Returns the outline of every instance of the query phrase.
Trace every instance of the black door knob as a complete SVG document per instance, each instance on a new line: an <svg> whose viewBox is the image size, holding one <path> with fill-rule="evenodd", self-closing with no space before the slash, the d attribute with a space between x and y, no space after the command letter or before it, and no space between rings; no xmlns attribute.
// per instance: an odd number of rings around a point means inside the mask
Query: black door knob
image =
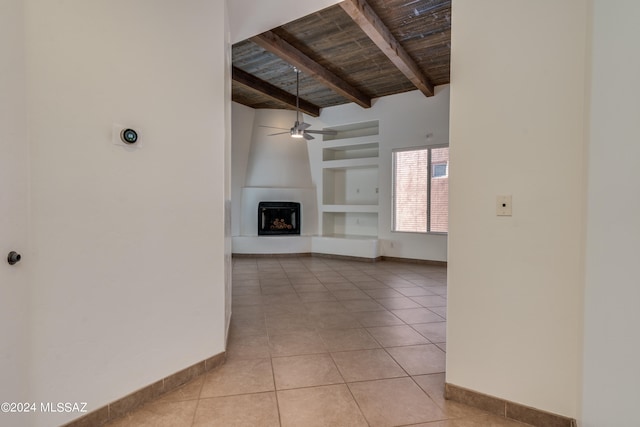
<svg viewBox="0 0 640 427"><path fill-rule="evenodd" d="M8 262L10 265L14 265L15 264L21 260L21 255L14 251L11 251L8 255L8 259L7 257Z"/></svg>

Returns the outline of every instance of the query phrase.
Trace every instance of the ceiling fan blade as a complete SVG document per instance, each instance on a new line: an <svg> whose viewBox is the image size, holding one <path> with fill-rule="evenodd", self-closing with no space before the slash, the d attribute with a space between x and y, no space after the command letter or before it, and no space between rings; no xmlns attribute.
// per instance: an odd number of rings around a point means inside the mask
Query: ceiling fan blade
<svg viewBox="0 0 640 427"><path fill-rule="evenodd" d="M316 139L314 137L310 135L305 131L303 134L304 139L309 140L311 140Z"/></svg>
<svg viewBox="0 0 640 427"><path fill-rule="evenodd" d="M290 134L290 131L285 131L287 132L283 132L277 133L269 134L266 136L272 136L286 134Z"/></svg>
<svg viewBox="0 0 640 427"><path fill-rule="evenodd" d="M268 126L260 125L259 127L269 128L274 129L287 130L287 128L283 128L277 127Z"/></svg>
<svg viewBox="0 0 640 427"><path fill-rule="evenodd" d="M304 131L307 133L310 133L326 135L337 135L337 131L333 130L313 130L309 129Z"/></svg>
<svg viewBox="0 0 640 427"><path fill-rule="evenodd" d="M307 123L303 122L298 124L298 129L303 130L304 130L310 127L311 125Z"/></svg>

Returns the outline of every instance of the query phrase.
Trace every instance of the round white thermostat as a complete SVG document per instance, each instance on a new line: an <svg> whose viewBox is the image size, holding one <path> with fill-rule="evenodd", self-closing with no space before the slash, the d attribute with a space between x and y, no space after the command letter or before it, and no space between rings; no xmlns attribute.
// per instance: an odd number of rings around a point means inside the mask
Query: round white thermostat
<svg viewBox="0 0 640 427"><path fill-rule="evenodd" d="M138 139L138 135L136 131L132 129L128 128L127 129L123 129L120 134L120 137L123 142L127 144L132 144L136 143Z"/></svg>

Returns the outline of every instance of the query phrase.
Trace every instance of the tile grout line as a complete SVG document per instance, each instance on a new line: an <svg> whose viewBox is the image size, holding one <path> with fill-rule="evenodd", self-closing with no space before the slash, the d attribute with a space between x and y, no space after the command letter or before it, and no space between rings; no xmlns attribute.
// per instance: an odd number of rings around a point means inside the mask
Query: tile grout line
<svg viewBox="0 0 640 427"><path fill-rule="evenodd" d="M198 392L198 397L196 400L196 405L193 416L191 425L193 426L191 427L195 426L197 412L202 398L201 394L205 384L206 378L203 378L202 385L201 383L200 388ZM208 372L205 372L204 377L208 376Z"/></svg>
<svg viewBox="0 0 640 427"><path fill-rule="evenodd" d="M280 427L282 426L282 418L279 401L278 392L276 384L275 371L273 363L273 358L271 353L270 338L269 329L267 325L267 320L266 311L264 308L264 304L263 302L262 307L264 321L265 325L265 332L267 339L267 348L269 352L269 361L271 366L273 386L274 390L274 394L276 402L276 406L278 417L278 423ZM261 293L262 295L262 285L260 285Z"/></svg>

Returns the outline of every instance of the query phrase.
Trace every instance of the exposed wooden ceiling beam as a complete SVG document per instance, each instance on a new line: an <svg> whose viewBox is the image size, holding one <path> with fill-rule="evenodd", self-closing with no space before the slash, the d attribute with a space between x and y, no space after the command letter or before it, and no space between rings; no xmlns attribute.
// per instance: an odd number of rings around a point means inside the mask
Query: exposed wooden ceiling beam
<svg viewBox="0 0 640 427"><path fill-rule="evenodd" d="M342 8L394 64L421 92L427 96L433 96L434 92L433 84L429 80L414 61L394 37L387 27L369 5L366 0L346 0L339 3Z"/></svg>
<svg viewBox="0 0 640 427"><path fill-rule="evenodd" d="M292 94L234 66L232 69L232 79L236 82L248 88L280 102L284 103L294 108L296 107L296 96ZM299 99L299 110L314 117L320 116L320 107L303 99Z"/></svg>
<svg viewBox="0 0 640 427"><path fill-rule="evenodd" d="M371 107L371 98L352 86L330 71L310 58L302 52L271 31L267 31L250 39L253 42L303 71L308 75L324 84L340 95L352 101L365 108Z"/></svg>

